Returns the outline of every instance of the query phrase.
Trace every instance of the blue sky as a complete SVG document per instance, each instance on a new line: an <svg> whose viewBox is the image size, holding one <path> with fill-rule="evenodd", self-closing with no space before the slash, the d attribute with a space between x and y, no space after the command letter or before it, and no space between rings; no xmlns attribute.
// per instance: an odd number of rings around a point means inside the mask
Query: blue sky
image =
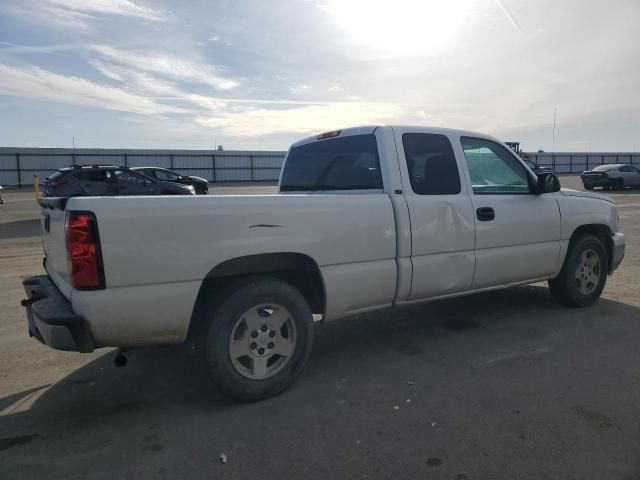
<svg viewBox="0 0 640 480"><path fill-rule="evenodd" d="M296 139L315 132L359 124L394 123L440 126L485 131L506 140L520 140L526 149L551 151L553 110L558 108L557 151L639 151L640 141L640 3L636 0L456 0L312 0L252 1L0 0L0 146L71 146L73 137L79 147L182 148L213 148L214 141L228 149L283 149Z"/></svg>

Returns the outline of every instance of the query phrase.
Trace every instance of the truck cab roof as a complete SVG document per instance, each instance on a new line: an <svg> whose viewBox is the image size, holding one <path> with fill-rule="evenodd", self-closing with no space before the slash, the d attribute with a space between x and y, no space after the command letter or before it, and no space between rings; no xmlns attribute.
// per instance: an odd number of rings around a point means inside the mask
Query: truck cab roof
<svg viewBox="0 0 640 480"><path fill-rule="evenodd" d="M419 125L405 125L400 124L396 125L371 125L351 127L329 131L304 138L292 144L291 149L306 144L326 139L356 135L374 134L378 128L387 128L403 130L414 130L417 132L423 132L438 133L448 135L470 136L473 137L490 139L501 143L501 141L489 135L479 132L457 129Z"/></svg>

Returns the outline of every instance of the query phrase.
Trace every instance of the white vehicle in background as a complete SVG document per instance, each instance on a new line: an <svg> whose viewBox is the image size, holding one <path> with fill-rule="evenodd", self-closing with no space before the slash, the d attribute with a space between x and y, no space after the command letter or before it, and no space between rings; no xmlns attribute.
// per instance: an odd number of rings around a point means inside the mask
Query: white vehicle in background
<svg viewBox="0 0 640 480"><path fill-rule="evenodd" d="M302 371L313 343L313 314L327 322L368 311L476 293L547 280L553 296L566 305L584 307L599 299L607 278L622 261L625 246L615 204L606 197L591 193L560 189L558 178L548 171L536 175L507 146L487 135L466 131L405 126L367 126L331 132L301 140L290 148L284 163L276 196L86 197L41 199L46 275L24 280L30 334L53 348L87 352L99 347L130 347L182 342L190 336L204 349L209 370L224 391L240 400L256 400L276 394L287 388Z"/></svg>

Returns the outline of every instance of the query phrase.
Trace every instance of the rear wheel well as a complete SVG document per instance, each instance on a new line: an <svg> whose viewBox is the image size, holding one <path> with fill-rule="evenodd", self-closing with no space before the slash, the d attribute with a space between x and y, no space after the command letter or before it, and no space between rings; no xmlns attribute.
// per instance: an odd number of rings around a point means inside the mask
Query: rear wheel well
<svg viewBox="0 0 640 480"><path fill-rule="evenodd" d="M233 287L252 277L265 276L276 278L289 284L298 290L306 300L313 314L324 314L325 308L325 293L323 281L319 268L313 259L306 255L295 253L271 253L239 257L223 262L212 269L204 279L199 290L194 307L189 328L189 334L191 338L198 337L202 326L206 324L206 314L212 304L222 301Z"/></svg>
<svg viewBox="0 0 640 480"><path fill-rule="evenodd" d="M586 224L588 225L583 225L575 229L570 239L569 246L570 249L580 235L584 235L586 234L595 236L603 243L607 256L607 271L611 271L613 256L613 247L612 232L609 226L602 224Z"/></svg>

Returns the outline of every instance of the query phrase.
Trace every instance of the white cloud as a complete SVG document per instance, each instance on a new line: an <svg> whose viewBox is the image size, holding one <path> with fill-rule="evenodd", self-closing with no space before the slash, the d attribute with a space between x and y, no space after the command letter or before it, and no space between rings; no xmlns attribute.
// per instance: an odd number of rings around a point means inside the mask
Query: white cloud
<svg viewBox="0 0 640 480"><path fill-rule="evenodd" d="M207 85L219 90L230 90L235 88L239 85L239 81L223 77L219 72L217 68L209 64L196 62L186 58L164 53L143 51L126 51L105 45L95 45L90 48L98 53L104 58L113 63L139 70L142 70L186 82Z"/></svg>
<svg viewBox="0 0 640 480"><path fill-rule="evenodd" d="M173 97L185 95L183 91L178 88L175 83L154 77L133 69L115 64L106 63L100 60L92 60L91 63L98 71L107 77L122 83L130 91L141 96L169 96Z"/></svg>
<svg viewBox="0 0 640 480"><path fill-rule="evenodd" d="M341 91L341 87L340 87L336 85L330 87L326 90L329 92L336 92Z"/></svg>
<svg viewBox="0 0 640 480"><path fill-rule="evenodd" d="M129 0L49 0L46 2L58 8L73 12L81 12L93 14L108 14L135 17L158 21L164 19L164 15L157 10L145 6L139 2L133 2Z"/></svg>
<svg viewBox="0 0 640 480"><path fill-rule="evenodd" d="M93 22L107 16L114 16L134 18L157 22L166 20L166 15L160 11L146 6L141 3L128 0L24 0L22 1L9 3L5 11L11 14L20 20L40 25L44 23L57 29L64 30L70 29L86 33L93 32Z"/></svg>
<svg viewBox="0 0 640 480"><path fill-rule="evenodd" d="M290 92L294 94L297 94L309 91L309 87L308 85L300 84L296 84L291 87L290 88Z"/></svg>
<svg viewBox="0 0 640 480"><path fill-rule="evenodd" d="M17 67L0 63L0 95L7 95L40 99L80 106L97 107L105 109L149 115L161 115L171 113L189 113L188 110L159 103L151 99L129 93L121 89L96 83L74 76L65 76L33 66L25 67Z"/></svg>
<svg viewBox="0 0 640 480"><path fill-rule="evenodd" d="M225 135L236 136L259 136L282 132L292 132L301 134L357 125L382 123L395 117L398 108L391 104L378 104L363 102L344 102L327 104L298 106L293 108L281 109L249 108L231 112L221 112L214 116L203 117L196 119L200 125L221 130Z"/></svg>

